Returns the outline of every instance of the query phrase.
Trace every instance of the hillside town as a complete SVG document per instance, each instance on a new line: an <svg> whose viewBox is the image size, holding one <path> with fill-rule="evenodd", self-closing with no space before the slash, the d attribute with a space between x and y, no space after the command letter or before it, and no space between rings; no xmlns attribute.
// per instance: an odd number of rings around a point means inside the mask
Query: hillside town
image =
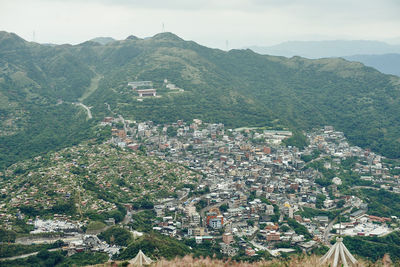
<svg viewBox="0 0 400 267"><path fill-rule="evenodd" d="M343 235L383 236L397 229L397 216L381 217L368 214L368 203L356 196L342 193L340 189L348 182L336 176L326 185L324 175L317 167L308 167L314 162L320 164L325 171L338 171L343 168L342 163L355 159L349 171L358 175L361 182L358 188L377 190L382 189L400 193L398 175L391 175L381 156L370 151L349 145L343 133L330 126L307 133L308 146L301 151L297 147L285 146L282 142L292 136L292 132L283 130L239 129L225 129L223 124L204 123L197 119L190 123L179 121L170 125L156 125L151 122L138 123L111 118L104 118L103 125L113 126L119 123L124 125L123 129L113 128L111 143L130 150L142 149L149 155L186 166L203 174L204 178L195 188L185 188L190 194L180 193L178 198L160 199L154 209L158 218L153 229L177 238L192 237L199 243L205 240L219 240L222 236L221 251L229 256L234 256L242 247L249 256L260 250L268 250L272 255L295 250L291 248L280 248L279 243L289 243L308 251L322 243L329 245L331 238L339 232Z"/></svg>
<svg viewBox="0 0 400 267"><path fill-rule="evenodd" d="M349 144L344 134L329 126L305 134L306 144L302 149L290 145L289 140L296 138L293 132L280 129L252 128L226 129L222 123L206 123L196 119L189 123L180 120L175 123L159 125L152 122L135 122L117 116L104 118L100 126L111 129L111 138L104 144L92 146L79 145L53 154L49 160L38 156L33 162L51 161L52 165L25 173L16 166L9 169L7 175L18 174L16 178L22 186L17 191L15 181L4 181L1 193L11 192L9 201L1 203L0 221L6 229L13 229L13 219L27 220L32 237L16 239L20 244L53 243L62 239L69 254L85 251L99 251L107 253L111 257L119 254L123 247L110 244L98 238L98 234L108 228L118 225L129 230L135 236L144 235L134 229L138 214L144 210L152 209L151 230L178 239L193 239L196 244L212 242L217 244L221 253L227 257L233 257L241 253L251 257L266 251L272 256L301 251L312 251L323 245L329 246L334 236L384 236L398 229L398 220L396 216L378 216L371 214L368 203L348 188L363 190L385 190L400 194L399 176L391 173L383 157L372 152ZM118 221L107 215L102 219L103 228L92 231L82 231L92 222L84 214L112 214L118 210L126 212ZM69 213L68 207L60 206L61 200L75 206L78 216ZM148 198L148 206L137 206L136 202L144 196ZM98 197L92 192L109 194L116 197ZM40 206L50 212L41 214L34 210ZM118 172L110 171L111 164ZM44 178L47 182L44 186L41 182Z"/></svg>

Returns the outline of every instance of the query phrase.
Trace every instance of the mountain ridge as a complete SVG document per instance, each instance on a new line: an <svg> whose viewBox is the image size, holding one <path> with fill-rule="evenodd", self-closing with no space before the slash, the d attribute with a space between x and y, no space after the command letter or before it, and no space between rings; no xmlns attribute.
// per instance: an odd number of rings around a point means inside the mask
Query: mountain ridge
<svg viewBox="0 0 400 267"><path fill-rule="evenodd" d="M61 110L56 101L65 101L63 108L71 109L69 116L81 114L81 119L77 120L72 117L64 118L69 122L64 126L75 125L75 129L84 129L84 135L73 132L68 133L68 142L55 142L56 147L37 148L33 151L45 151L81 141L90 137L91 127L106 116L113 114L105 108L104 103L110 104L111 110L129 119L139 121L152 120L157 123L172 122L181 119L187 121L198 118L212 122L221 122L230 127L251 126L287 127L300 130L331 124L337 129L345 132L350 141L362 147L368 147L390 157L400 157L400 126L394 114L400 114L398 78L382 74L372 68L342 59L324 59L314 60L298 57L289 58L260 55L250 50L232 50L227 52L202 46L192 41L186 41L171 33L162 33L146 39L133 38L113 42L106 45L92 45L88 43L50 47L25 41L7 33L1 33L0 39L21 44L17 48L0 46L0 102L11 103L9 99L13 98L16 105L26 110L24 117L37 122L38 118L32 111L37 108ZM9 143L15 144L18 135L33 140L41 140L41 132L37 131L35 139L26 129L27 123L17 135L0 137L0 162L10 158L14 161L21 158L22 145L16 143L18 154L9 155L15 150ZM136 93L127 87L127 83L136 80L151 80L159 92L159 97L143 99L140 103ZM94 77L100 77L97 88L83 102L91 108L94 119L88 122L83 111L67 103L77 101L86 91ZM164 78L184 89L184 92L171 92L163 88ZM2 108L0 114L6 118L17 118L12 109ZM49 121L47 144L52 144L51 132L57 121Z"/></svg>
<svg viewBox="0 0 400 267"><path fill-rule="evenodd" d="M271 46L250 46L249 48L260 54L266 54L289 57L296 56L301 56L312 59L330 57L343 57L361 54L377 54L400 53L400 45L391 45L384 42L365 40L328 40L324 41L289 41Z"/></svg>
<svg viewBox="0 0 400 267"><path fill-rule="evenodd" d="M368 66L374 67L375 68L383 73L388 74L395 75L400 77L400 54L384 54L380 55L357 55L349 56L345 57L345 59L353 61L357 61L362 63Z"/></svg>
<svg viewBox="0 0 400 267"><path fill-rule="evenodd" d="M92 39L89 41L100 43L98 44L105 45L109 43L114 42L117 40L111 37L96 37Z"/></svg>

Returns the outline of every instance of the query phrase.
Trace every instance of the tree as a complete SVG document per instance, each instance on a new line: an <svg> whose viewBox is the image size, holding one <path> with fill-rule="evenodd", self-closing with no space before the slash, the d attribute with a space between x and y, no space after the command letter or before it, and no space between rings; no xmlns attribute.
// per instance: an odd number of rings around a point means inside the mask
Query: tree
<svg viewBox="0 0 400 267"><path fill-rule="evenodd" d="M290 138L283 140L283 143L287 145L288 146L293 146L298 148L302 150L308 145L307 137L301 132L299 131L294 131L292 136Z"/></svg>
<svg viewBox="0 0 400 267"><path fill-rule="evenodd" d="M177 135L177 131L174 127L170 126L167 128L167 130L166 134L170 137L175 137Z"/></svg>
<svg viewBox="0 0 400 267"><path fill-rule="evenodd" d="M286 225L282 225L280 228L280 229L282 232L286 232L290 230L290 229L291 228Z"/></svg>
<svg viewBox="0 0 400 267"><path fill-rule="evenodd" d="M227 204L222 204L219 208L222 213L227 212L227 211L229 207Z"/></svg>
<svg viewBox="0 0 400 267"><path fill-rule="evenodd" d="M132 235L129 230L116 226L113 227L108 229L100 234L99 233L99 238L100 238L110 244L115 244L121 246L128 246L131 241L132 243L133 239Z"/></svg>
<svg viewBox="0 0 400 267"><path fill-rule="evenodd" d="M342 199L337 202L337 206L338 208L342 208L344 206L345 202L346 201Z"/></svg>
<svg viewBox="0 0 400 267"><path fill-rule="evenodd" d="M0 227L0 242L15 242L16 237L16 233L13 231L2 229Z"/></svg>
<svg viewBox="0 0 400 267"><path fill-rule="evenodd" d="M316 198L316 207L318 208L322 208L323 206L324 201L326 200L326 196L323 194L318 194Z"/></svg>

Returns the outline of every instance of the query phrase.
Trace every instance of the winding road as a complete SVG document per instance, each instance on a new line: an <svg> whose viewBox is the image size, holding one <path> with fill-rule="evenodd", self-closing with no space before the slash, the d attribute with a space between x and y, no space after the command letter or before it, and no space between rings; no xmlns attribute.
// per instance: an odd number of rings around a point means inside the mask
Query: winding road
<svg viewBox="0 0 400 267"><path fill-rule="evenodd" d="M36 255L40 252L38 251L39 252L35 252L27 254L26 254L10 257L4 258L0 258L0 261L9 261L17 259L25 258L31 256ZM55 248L53 249L52 249L47 250L51 252L54 251L60 250L63 248Z"/></svg>
<svg viewBox="0 0 400 267"><path fill-rule="evenodd" d="M84 104L79 102L80 103L75 103L73 104L78 105L82 107L86 110L88 115L88 119L92 119L93 117L89 107L85 105Z"/></svg>

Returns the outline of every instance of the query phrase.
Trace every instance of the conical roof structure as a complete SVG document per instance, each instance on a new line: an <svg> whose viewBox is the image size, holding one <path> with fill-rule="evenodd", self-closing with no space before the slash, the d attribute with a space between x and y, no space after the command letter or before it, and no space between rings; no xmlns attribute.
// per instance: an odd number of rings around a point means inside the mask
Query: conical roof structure
<svg viewBox="0 0 400 267"><path fill-rule="evenodd" d="M139 250L138 255L137 253L136 257L129 261L129 264L133 266L139 266L150 265L153 261L142 252L142 250Z"/></svg>
<svg viewBox="0 0 400 267"><path fill-rule="evenodd" d="M328 262L332 264L331 267L335 267L342 266L347 267L354 266L358 266L358 262L351 254L343 243L343 238L339 236L336 240L336 242L329 250L320 260L320 264L328 263Z"/></svg>

